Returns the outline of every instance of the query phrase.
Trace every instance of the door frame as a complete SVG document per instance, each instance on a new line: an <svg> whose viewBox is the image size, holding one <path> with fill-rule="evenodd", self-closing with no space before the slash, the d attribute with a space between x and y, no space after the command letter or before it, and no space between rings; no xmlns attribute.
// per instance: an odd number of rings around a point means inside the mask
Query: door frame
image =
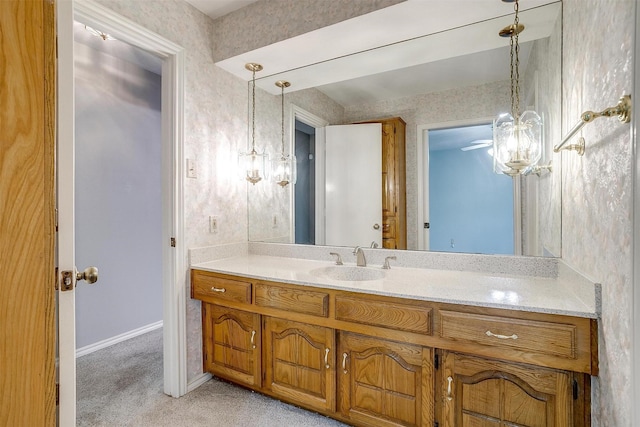
<svg viewBox="0 0 640 427"><path fill-rule="evenodd" d="M418 185L418 196L417 204L418 208L417 225L419 231L418 236L418 249L423 250L428 249L428 241L423 226L428 209L428 191L429 169L425 162L428 162L428 149L429 145L428 136L428 131L436 129L461 127L485 124L495 122L493 117L480 118L427 124L417 126L417 155L418 163L417 167ZM522 255L522 213L520 183L520 175L513 178L514 222L514 255Z"/></svg>
<svg viewBox="0 0 640 427"><path fill-rule="evenodd" d="M92 1L82 1L60 0L62 11L71 6L73 18L69 24L66 14L58 14L58 34L65 37L61 44L69 44L69 33L72 39L72 29L66 27L76 20L84 24L97 27L123 41L151 52L162 59L162 110L161 115L162 167L163 255L163 336L164 392L174 397L183 396L187 390L186 343L186 252L184 234L184 200L183 196L184 164L183 142L184 136L184 48L146 29L140 25ZM73 77L71 57L68 49L60 49L59 64L60 75L66 72L66 81L61 82L58 101L59 108L73 106L73 81L69 82ZM170 243L172 238L176 239L174 248ZM69 126L68 120L64 126Z"/></svg>
<svg viewBox="0 0 640 427"><path fill-rule="evenodd" d="M315 244L320 245L324 244L325 229L324 225L325 189L325 137L324 128L329 125L328 121L305 110L294 104L290 104L290 130L289 147L290 153L295 153L295 122L297 120L315 129L315 145L316 149L315 162ZM291 202L289 207L290 227L290 243L295 243L295 193L293 186L289 189Z"/></svg>

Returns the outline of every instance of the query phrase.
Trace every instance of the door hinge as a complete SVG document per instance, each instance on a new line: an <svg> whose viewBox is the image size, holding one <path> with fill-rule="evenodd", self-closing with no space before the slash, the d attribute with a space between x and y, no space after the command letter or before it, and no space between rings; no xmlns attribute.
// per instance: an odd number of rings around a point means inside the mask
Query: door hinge
<svg viewBox="0 0 640 427"><path fill-rule="evenodd" d="M572 386L573 392L573 399L576 400L578 399L578 391L579 393L578 387L578 383L576 379L574 379L573 382Z"/></svg>
<svg viewBox="0 0 640 427"><path fill-rule="evenodd" d="M56 292L58 289L59 291L59 277L58 273L59 271L58 267L55 267L55 286L54 284Z"/></svg>
<svg viewBox="0 0 640 427"><path fill-rule="evenodd" d="M423 228L426 229L430 229L430 224L429 222L425 222L424 224L423 222Z"/></svg>
<svg viewBox="0 0 640 427"><path fill-rule="evenodd" d="M56 406L59 406L59 401L60 387L59 383L56 383L55 386L55 394Z"/></svg>
<svg viewBox="0 0 640 427"><path fill-rule="evenodd" d="M172 247L176 247L176 239L175 237L171 237L170 240L170 246Z"/></svg>
<svg viewBox="0 0 640 427"><path fill-rule="evenodd" d="M434 369L439 369L439 355L436 353L434 356Z"/></svg>
<svg viewBox="0 0 640 427"><path fill-rule="evenodd" d="M58 210L59 209L55 208L54 213L54 220L55 232L58 232Z"/></svg>

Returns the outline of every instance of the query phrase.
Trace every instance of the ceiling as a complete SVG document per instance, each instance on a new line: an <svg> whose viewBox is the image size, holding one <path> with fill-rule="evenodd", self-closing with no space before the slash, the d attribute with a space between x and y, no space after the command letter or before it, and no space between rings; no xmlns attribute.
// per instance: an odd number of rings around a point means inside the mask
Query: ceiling
<svg viewBox="0 0 640 427"><path fill-rule="evenodd" d="M246 6L259 0L185 0L189 3L213 19L220 17Z"/></svg>

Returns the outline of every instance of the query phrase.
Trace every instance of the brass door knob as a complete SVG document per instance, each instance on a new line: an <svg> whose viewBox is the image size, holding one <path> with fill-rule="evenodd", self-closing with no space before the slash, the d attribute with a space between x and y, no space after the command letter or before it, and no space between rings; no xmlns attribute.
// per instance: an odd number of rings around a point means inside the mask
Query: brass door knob
<svg viewBox="0 0 640 427"><path fill-rule="evenodd" d="M78 281L81 280L85 280L88 284L92 284L96 282L98 279L98 269L95 267L88 267L82 272L77 272L76 274L76 278Z"/></svg>

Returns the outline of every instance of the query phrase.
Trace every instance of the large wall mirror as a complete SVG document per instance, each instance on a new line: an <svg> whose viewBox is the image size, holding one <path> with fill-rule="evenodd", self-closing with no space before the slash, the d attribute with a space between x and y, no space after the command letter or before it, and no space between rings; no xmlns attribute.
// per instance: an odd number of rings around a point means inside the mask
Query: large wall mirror
<svg viewBox="0 0 640 427"><path fill-rule="evenodd" d="M562 4L558 1L522 1L519 20L526 26L519 39L521 108L534 108L544 120L544 153L540 164L552 167L517 179L493 173L491 156L492 122L499 113L510 111L510 59L509 40L498 37L499 30L513 22L513 3L495 1L444 1L420 2L411 0L323 29L335 37L344 37L345 43L325 41L317 34L292 39L223 61L219 65L239 75L245 62L265 62L265 76L258 76L259 93L256 102L256 113L263 146L274 155L280 152L280 89L273 84L279 79L290 81L292 86L286 93L284 113L286 152L296 151L300 175L295 186L282 187L270 182L248 185L249 241L382 247L382 236L351 241L329 241L318 229L329 229L327 201L337 185L322 174L334 168L346 173L336 182L346 184L373 170L380 188L380 155L373 156L370 165L349 166L346 145L334 147L327 137L343 125L378 121L384 135L385 119L399 118L403 124L404 150L397 166L405 169L406 181L392 191L403 193L406 209L401 219L407 223L402 249L543 256L561 256L561 157L552 155L552 147L561 137L561 86ZM366 203L361 193L346 192L352 206L339 208L340 236L355 226L347 221L357 218ZM365 39L365 47L355 52L351 44L359 37ZM355 136L342 137L342 143L355 147ZM413 25L416 16L425 17L422 25ZM382 36L373 27L383 21ZM377 230L375 218L366 227ZM389 33L403 40L387 39Z"/></svg>

